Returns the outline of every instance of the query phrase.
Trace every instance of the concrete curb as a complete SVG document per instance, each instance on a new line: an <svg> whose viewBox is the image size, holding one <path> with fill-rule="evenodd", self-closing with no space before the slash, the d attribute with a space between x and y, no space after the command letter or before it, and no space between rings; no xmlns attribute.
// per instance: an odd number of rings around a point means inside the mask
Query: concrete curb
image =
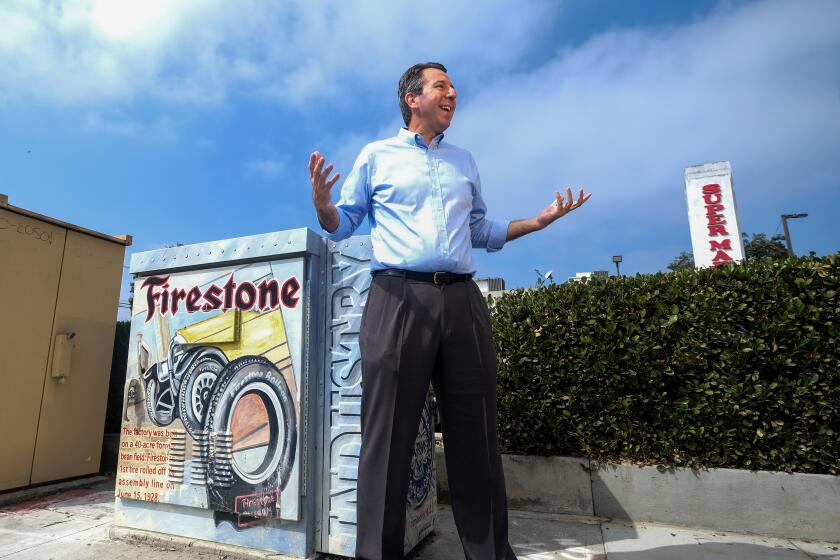
<svg viewBox="0 0 840 560"><path fill-rule="evenodd" d="M731 469L660 469L629 464L592 464L592 489L596 515L706 528L715 530L757 534L803 540L837 541L840 536L840 476Z"/></svg>
<svg viewBox="0 0 840 560"><path fill-rule="evenodd" d="M119 540L183 551L195 550L216 555L222 558L235 558L264 560L268 559L275 560L301 560L300 558L238 546L166 534L138 529L114 526L109 531L109 538Z"/></svg>
<svg viewBox="0 0 840 560"><path fill-rule="evenodd" d="M19 503L28 501L49 495L97 484L107 481L110 477L99 475L94 475L34 487L30 487L11 491L0 494L0 508Z"/></svg>
<svg viewBox="0 0 840 560"><path fill-rule="evenodd" d="M505 474L509 508L514 509L550 513L590 516L596 516L591 488L589 460L570 457L549 457L502 455L502 463ZM562 473L562 478L557 477Z"/></svg>
<svg viewBox="0 0 840 560"><path fill-rule="evenodd" d="M629 464L597 464L581 458L502 455L509 508L545 513L554 513L622 519L634 522L649 522L733 532L748 533L802 540L837 541L840 536L840 480L839 476L728 469L667 469ZM438 502L449 503L449 493L442 448L436 450Z"/></svg>

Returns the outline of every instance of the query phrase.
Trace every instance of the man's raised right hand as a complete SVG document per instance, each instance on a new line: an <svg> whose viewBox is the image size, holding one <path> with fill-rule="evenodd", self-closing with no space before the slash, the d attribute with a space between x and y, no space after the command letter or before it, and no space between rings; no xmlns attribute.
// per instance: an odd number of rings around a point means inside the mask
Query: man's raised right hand
<svg viewBox="0 0 840 560"><path fill-rule="evenodd" d="M312 198L320 224L326 231L333 232L338 228L339 222L338 211L332 203L331 189L340 177L339 172L330 178L329 176L333 169L332 162L324 168L325 158L316 150L310 156L309 164L310 180L312 187Z"/></svg>

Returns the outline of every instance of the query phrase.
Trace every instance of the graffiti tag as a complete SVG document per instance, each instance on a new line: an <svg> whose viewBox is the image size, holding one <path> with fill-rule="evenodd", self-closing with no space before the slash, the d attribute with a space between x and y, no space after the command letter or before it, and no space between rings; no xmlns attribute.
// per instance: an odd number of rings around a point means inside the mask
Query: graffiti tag
<svg viewBox="0 0 840 560"><path fill-rule="evenodd" d="M51 245L53 241L53 232L28 224L17 224L3 217L0 217L0 230L4 230L13 231L19 234L31 237Z"/></svg>

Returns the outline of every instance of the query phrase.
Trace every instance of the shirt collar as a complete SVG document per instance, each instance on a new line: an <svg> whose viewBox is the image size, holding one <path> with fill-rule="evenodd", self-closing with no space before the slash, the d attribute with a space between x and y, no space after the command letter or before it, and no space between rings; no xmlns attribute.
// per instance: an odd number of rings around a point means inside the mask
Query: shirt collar
<svg viewBox="0 0 840 560"><path fill-rule="evenodd" d="M419 133L410 132L407 128L404 127L399 130L397 137L401 140L409 144L426 149L430 148L434 149L438 148L444 137L443 132L434 137L430 146L427 146L425 141Z"/></svg>

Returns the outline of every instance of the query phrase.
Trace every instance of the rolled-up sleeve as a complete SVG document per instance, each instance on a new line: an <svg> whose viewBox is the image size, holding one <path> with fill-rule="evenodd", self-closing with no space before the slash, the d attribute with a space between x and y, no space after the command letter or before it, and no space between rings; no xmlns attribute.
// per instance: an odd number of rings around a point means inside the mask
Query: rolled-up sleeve
<svg viewBox="0 0 840 560"><path fill-rule="evenodd" d="M339 217L339 224L335 231L331 232L324 230L324 234L329 240L340 241L349 237L353 234L370 209L370 195L369 164L367 150L363 150L357 158L351 171L343 182L339 201L336 205Z"/></svg>
<svg viewBox="0 0 840 560"><path fill-rule="evenodd" d="M474 176L473 185L473 198L470 216L470 224L471 240L473 248L484 248L489 252L494 252L503 248L507 238L508 222L493 220L486 218L487 207L482 197L480 179L477 169L473 161Z"/></svg>

